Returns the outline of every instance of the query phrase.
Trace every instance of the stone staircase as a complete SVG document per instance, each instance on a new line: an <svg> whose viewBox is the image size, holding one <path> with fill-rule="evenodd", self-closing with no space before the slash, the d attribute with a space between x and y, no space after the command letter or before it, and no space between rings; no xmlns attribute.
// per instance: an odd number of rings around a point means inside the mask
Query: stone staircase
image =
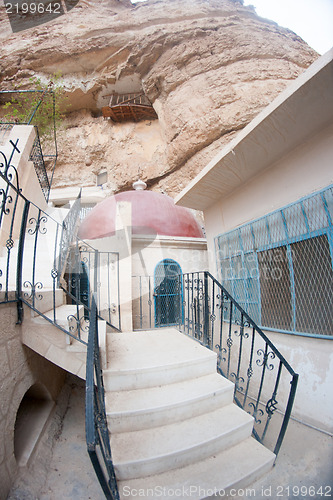
<svg viewBox="0 0 333 500"><path fill-rule="evenodd" d="M247 486L271 468L276 456L252 438L253 418L233 404L233 384L216 373L216 354L174 329L167 328L148 332L112 333L107 335L107 369L103 371L106 394L106 408L111 440L112 455L121 498L135 498L140 491L145 498L185 498L200 499L207 498L217 492Z"/></svg>
<svg viewBox="0 0 333 500"><path fill-rule="evenodd" d="M251 437L253 418L233 404L233 384L216 373L217 355L174 329L167 328L148 332L111 333L106 331L106 321L98 321L99 341L106 395L106 407L113 460L121 499L141 497L155 499L191 498L198 499L209 498L220 490L222 498L231 488L241 488L249 485L273 466L275 456ZM86 345L67 335L66 331L73 331L77 318L83 327L81 340L87 341L87 331L82 307L66 304L63 289L53 290L54 245L55 235L53 229L48 227L48 237L42 240L42 231L38 237L38 258L33 265L36 240L33 231L26 234L24 249L22 283L26 301L31 291L31 283L42 283L42 288L37 287L32 309L25 308L25 316L22 325L22 343L65 370L84 379L86 374ZM8 295L15 300L18 243L10 251ZM44 208L61 224L65 214L54 209ZM7 250L4 246L0 261L0 270L7 269ZM55 320L60 329L51 323ZM6 293L3 287L0 297ZM27 186L31 188L31 178Z"/></svg>

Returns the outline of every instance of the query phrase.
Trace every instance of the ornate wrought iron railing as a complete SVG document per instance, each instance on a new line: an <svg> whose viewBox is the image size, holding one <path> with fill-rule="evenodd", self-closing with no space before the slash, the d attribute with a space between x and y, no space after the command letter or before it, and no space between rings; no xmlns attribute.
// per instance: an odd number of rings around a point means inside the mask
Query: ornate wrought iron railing
<svg viewBox="0 0 333 500"><path fill-rule="evenodd" d="M64 285L72 301L84 304L86 317L91 305L91 293L93 289L96 294L96 300L98 312L98 318L106 321L108 325L117 330L121 330L120 309L119 276L119 252L101 252L96 250L87 243L76 238L71 244L64 267L64 271L63 277Z"/></svg>
<svg viewBox="0 0 333 500"><path fill-rule="evenodd" d="M298 377L284 357L270 340L220 283L208 272L198 272L182 275L173 275L173 281L178 281L168 288L173 292L160 295L153 276L133 276L133 317L134 329L139 330L173 325L205 346L217 352L218 360L217 369L221 374L235 383L234 398L237 404L254 417L254 436L262 443L278 453L289 422L297 385Z"/></svg>
<svg viewBox="0 0 333 500"><path fill-rule="evenodd" d="M18 322L22 322L23 304L25 303L38 314L78 341L86 343L88 334L89 298L80 293L80 285L86 277L82 270L82 262L85 254L89 253L90 278L89 294L96 290L99 282L95 284L92 277L102 273L99 268L100 258L99 253L85 242L76 238L74 228L79 209L75 209L76 215L65 223L66 228L50 215L42 210L23 195L19 183L17 171L12 162L14 151L18 151L18 141L12 143L12 151L9 157L0 151L0 250L0 303L12 301L18 304ZM104 293L103 314L107 311L110 324L115 321L114 329L120 329L120 312L118 284L118 261L115 257L113 263L114 269L110 277L113 281L111 290L111 281L103 283L103 287L110 285L108 290ZM75 294L65 279L65 275L69 268L68 255L77 259L74 267L80 271L76 275L76 285ZM65 294L65 303L73 305L73 313L67 317L68 325L64 323L59 307L64 301L63 294ZM59 267L59 262L64 262L64 254L68 259Z"/></svg>
<svg viewBox="0 0 333 500"><path fill-rule="evenodd" d="M182 307L182 316L179 320L179 326L181 330L218 354L218 372L235 383L234 396L235 402L254 417L254 435L260 442L273 449L275 454L279 452L291 414L298 380L298 376L291 367L284 357L270 340L218 281L208 271L181 275L180 279L183 292Z"/></svg>
<svg viewBox="0 0 333 500"><path fill-rule="evenodd" d="M99 267L100 261L99 252L75 237L75 232L68 232L67 243L71 248L66 254L76 261L71 263L80 271L75 277L76 283L76 291L66 289L65 272L68 268L68 258L60 272L58 268L60 254L64 251L63 240L63 226L50 215L42 210L24 196L20 187L17 169L12 163L14 152L20 153L17 142L11 142L12 152L8 157L0 150L0 305L12 302L17 302L19 325L23 320L23 305L26 305L41 317L79 342L87 345L86 388L87 397L86 406L87 437L88 451L106 497L113 500L118 500L116 483L112 465L109 438L105 410L104 391L98 340L98 315L96 301L96 295L91 298L98 288L98 275L103 273ZM90 284L85 294L81 294L80 283L86 276L81 271L80 267L85 261L85 254L89 254L89 276ZM66 302L74 307L65 319L59 312L64 302L64 293ZM118 259L112 254L115 275L118 279ZM98 457L97 448L101 451L104 467ZM109 253L106 265L112 266ZM111 301L110 290L106 298Z"/></svg>
<svg viewBox="0 0 333 500"><path fill-rule="evenodd" d="M78 227L80 210L81 208L81 189L79 194L62 223L62 227L60 243L60 250L57 269L59 277L63 274L65 264L68 258L68 254L71 244L76 238Z"/></svg>
<svg viewBox="0 0 333 500"><path fill-rule="evenodd" d="M86 435L87 449L93 466L107 500L119 500L119 494L114 470L112 460L109 435L105 407L104 387L99 349L98 331L97 297L94 293L92 297L90 325L87 352L86 377Z"/></svg>
<svg viewBox="0 0 333 500"><path fill-rule="evenodd" d="M30 157L34 164L39 181L44 195L47 201L48 201L58 155L58 150L56 132L56 101L55 92L50 88L45 89L19 90L0 90L0 97L1 104L7 104L12 103L10 109L16 110L17 114L13 110L12 114L6 109L7 113L4 118L0 118L0 145L1 143L1 135L6 136L6 132L12 128L15 124L28 125L34 125L36 132L36 139L31 150ZM47 133L48 138L43 153L40 137L36 123L38 123L38 112L43 109L50 123L50 129ZM47 107L45 103L49 98L51 101ZM47 148L48 154L44 153Z"/></svg>
<svg viewBox="0 0 333 500"><path fill-rule="evenodd" d="M34 166L42 191L47 202L48 202L49 198L50 191L51 185L51 181L49 180L43 154L38 131L37 127L35 127L36 133L36 137L34 142L30 153L29 160L33 162ZM55 162L52 169L52 176L55 165Z"/></svg>

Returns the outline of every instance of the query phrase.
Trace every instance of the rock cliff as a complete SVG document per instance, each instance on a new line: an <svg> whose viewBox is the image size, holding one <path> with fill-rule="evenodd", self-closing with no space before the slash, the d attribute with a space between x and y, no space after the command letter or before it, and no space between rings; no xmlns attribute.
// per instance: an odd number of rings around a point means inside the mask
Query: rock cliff
<svg viewBox="0 0 333 500"><path fill-rule="evenodd" d="M226 143L312 62L319 55L294 33L256 15L252 8L243 6L241 0L152 0L134 5L128 0L80 0L76 7L64 15L46 24L13 34L2 6L0 16L3 28L0 35L1 49L1 88L10 89L19 82L24 89L31 85L28 79L35 75L45 81L56 72L61 72L70 105L58 134L59 157L54 180L54 186L95 185L97 173L107 170L108 174L108 187L115 192L128 188L141 170L141 175L150 188L174 196L201 170L222 145ZM158 120L119 124L103 119L100 111L113 91L120 93L144 90L158 114Z"/></svg>

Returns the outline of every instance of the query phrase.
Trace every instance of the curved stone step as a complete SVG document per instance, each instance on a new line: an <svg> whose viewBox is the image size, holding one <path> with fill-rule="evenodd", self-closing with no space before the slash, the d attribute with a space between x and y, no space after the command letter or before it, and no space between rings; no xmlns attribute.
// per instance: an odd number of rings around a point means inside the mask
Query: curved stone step
<svg viewBox="0 0 333 500"><path fill-rule="evenodd" d="M253 418L233 404L227 406L209 413L167 425L139 431L111 434L111 448L116 475L119 480L141 478L186 466L207 458L242 441L251 435L253 424Z"/></svg>
<svg viewBox="0 0 333 500"><path fill-rule="evenodd" d="M82 344L81 352L71 352L68 348L68 342L69 336L48 321L41 317L33 318L26 315L22 325L22 343L30 348L53 363L59 366L65 370L85 380L86 364L86 346Z"/></svg>
<svg viewBox="0 0 333 500"><path fill-rule="evenodd" d="M154 500L159 497L163 500L178 500L182 498L188 498L192 500L201 500L209 498L219 498L235 497L234 489L246 488L270 470L275 460L275 455L259 443L255 439L250 437L245 440L202 461L166 472L141 479L130 479L119 481L118 486L121 500L139 498L139 493L143 499ZM220 497L216 493L221 492Z"/></svg>
<svg viewBox="0 0 333 500"><path fill-rule="evenodd" d="M112 392L106 392L106 408L109 427L112 432L126 432L159 426L197 416L232 403L234 387L233 383L216 373L163 386L128 391Z"/></svg>
<svg viewBox="0 0 333 500"><path fill-rule="evenodd" d="M214 373L216 372L217 357L215 353L205 348L195 341L172 328L167 328L160 331L113 333L108 335L107 345L109 346L107 351L108 369L103 372L106 391L134 390L166 384L170 384Z"/></svg>

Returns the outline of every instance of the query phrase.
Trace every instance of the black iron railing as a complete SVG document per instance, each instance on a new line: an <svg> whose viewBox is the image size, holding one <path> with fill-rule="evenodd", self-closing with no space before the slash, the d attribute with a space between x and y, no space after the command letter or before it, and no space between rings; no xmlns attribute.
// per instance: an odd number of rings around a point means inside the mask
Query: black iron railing
<svg viewBox="0 0 333 500"><path fill-rule="evenodd" d="M6 141L14 125L15 124L7 123L1 123L0 121L0 145L3 145Z"/></svg>
<svg viewBox="0 0 333 500"><path fill-rule="evenodd" d="M20 152L17 141L11 143L12 151L8 157L0 151L0 249L4 249L0 257L0 305L16 301L18 309L18 323L22 323L24 304L46 320L76 340L87 345L86 386L86 432L88 452L106 497L112 500L118 500L119 496L111 458L110 444L105 409L104 390L99 347L97 298L98 278L101 273L99 252L75 237L75 223L68 223L66 237L67 258L59 271L59 258L64 249L63 226L25 197L20 188L17 170L12 163L14 151ZM81 271L80 266L85 262L86 254L89 254L89 288L82 294L81 284L88 276ZM114 276L119 277L117 254L107 253L106 265L110 267L114 266ZM65 279L65 275L71 267L78 270L75 277L75 294ZM72 304L72 312L64 318L59 317L58 311L64 300L64 294L67 304ZM111 301L112 296L110 289L105 297ZM119 290L116 296L119 301ZM114 306L109 304L109 310ZM68 227L72 228L71 234Z"/></svg>
<svg viewBox="0 0 333 500"><path fill-rule="evenodd" d="M132 303L133 325L133 330L143 330L155 328L156 324L155 311L155 303L154 280L153 276L132 276Z"/></svg>
<svg viewBox="0 0 333 500"><path fill-rule="evenodd" d="M153 276L134 276L132 289L133 295L133 321L135 330L149 329L166 326L175 326L208 348L217 352L217 369L224 376L235 383L234 400L242 408L254 416L254 436L265 445L278 453L288 425L297 386L298 376L283 356L264 333L234 299L209 272L197 272L188 274L169 276L167 285L161 290Z"/></svg>
<svg viewBox="0 0 333 500"><path fill-rule="evenodd" d="M93 276L101 274L99 267L100 255L95 249L77 238L75 231L79 208L74 209L64 225L60 223L29 200L22 194L16 169L12 162L14 151L18 151L18 141L11 143L12 151L8 157L0 151L0 246L2 250L0 258L0 303L12 301L17 302L19 314L18 322L22 321L23 302L25 303L39 315L82 343L87 343L90 300L84 293L80 293L81 285L87 278L81 266L89 252L89 294L97 290L98 282L94 285ZM104 294L100 317L107 311L110 325L118 330L120 326L120 312L118 284L118 260L116 255L113 259L113 270L109 281L103 282L103 289L110 285ZM72 304L72 312L64 323L59 307L64 301L65 294L65 304ZM65 278L72 272L73 268L77 270L75 278L75 294Z"/></svg>
<svg viewBox="0 0 333 500"><path fill-rule="evenodd" d="M49 180L45 162L45 155L43 155L42 148L38 131L37 127L35 127L36 133L36 137L34 142L29 156L29 160L33 162L34 166L40 185L42 191L47 202L49 201L50 190L51 188L52 179ZM53 174L55 166L55 158L52 166L52 178Z"/></svg>
<svg viewBox="0 0 333 500"><path fill-rule="evenodd" d="M254 436L261 442L274 450L276 456L281 446L291 414L297 385L298 377L284 357L264 333L215 278L208 272L183 274L179 279L182 290L182 316L179 320L179 327L185 333L218 353L218 372L235 383L234 396L235 402L254 417Z"/></svg>
<svg viewBox="0 0 333 500"><path fill-rule="evenodd" d="M71 244L76 238L78 227L79 221L79 217L81 206L81 189L79 194L62 223L62 226L60 242L60 250L57 269L59 277L63 274L65 264L68 258L68 253L70 249Z"/></svg>
<svg viewBox="0 0 333 500"><path fill-rule="evenodd" d="M87 352L86 377L86 439L88 452L97 476L106 498L109 500L119 500L119 496L115 474L112 461L109 433L108 428L105 407L104 387L102 373L99 348L98 331L97 298L95 293L92 297L90 325Z"/></svg>
<svg viewBox="0 0 333 500"><path fill-rule="evenodd" d="M55 92L50 88L45 89L19 90L0 90L0 104L10 105L4 118L0 118L0 145L2 138L6 138L8 132L14 126L18 124L23 125L34 125L36 132L36 137L31 151L29 160L33 161L43 194L48 202L58 155L58 150L56 132L56 101ZM41 109L45 115L44 120L48 120L50 125L47 132L43 131L47 136L47 141L43 147L43 151L38 129L38 116ZM44 104L49 100L48 105ZM48 151L47 155L44 150ZM13 110L10 113L9 109Z"/></svg>

